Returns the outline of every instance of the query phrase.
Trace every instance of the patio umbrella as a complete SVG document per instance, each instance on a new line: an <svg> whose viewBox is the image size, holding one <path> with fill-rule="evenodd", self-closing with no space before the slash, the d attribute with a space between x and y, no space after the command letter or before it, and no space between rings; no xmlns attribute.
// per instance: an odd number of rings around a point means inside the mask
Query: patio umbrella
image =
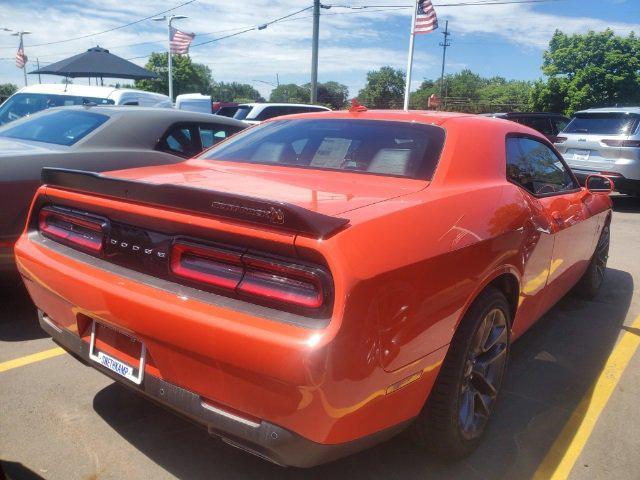
<svg viewBox="0 0 640 480"><path fill-rule="evenodd" d="M112 54L108 50L98 46L89 49L85 52L28 73L31 74L44 74L57 75L74 78L79 77L104 77L113 78L134 79L157 78L156 74L129 61Z"/></svg>

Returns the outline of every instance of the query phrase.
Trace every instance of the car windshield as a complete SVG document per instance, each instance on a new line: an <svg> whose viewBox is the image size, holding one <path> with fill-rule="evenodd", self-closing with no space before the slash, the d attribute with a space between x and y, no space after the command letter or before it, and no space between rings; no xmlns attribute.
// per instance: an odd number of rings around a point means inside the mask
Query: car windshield
<svg viewBox="0 0 640 480"><path fill-rule="evenodd" d="M606 135L630 135L636 130L640 116L633 115L622 113L588 113L583 114L577 114L565 128L562 132L569 133L599 134Z"/></svg>
<svg viewBox="0 0 640 480"><path fill-rule="evenodd" d="M235 108L237 108L237 109L233 116L233 118L240 120L244 120L248 115L251 112L252 108L251 106L242 105Z"/></svg>
<svg viewBox="0 0 640 480"><path fill-rule="evenodd" d="M30 115L49 108L55 107L87 104L92 103L99 105L106 105L116 103L111 99L58 94L26 93L17 93L5 101L0 108L0 125L7 123L25 116Z"/></svg>
<svg viewBox="0 0 640 480"><path fill-rule="evenodd" d="M340 119L299 119L268 122L239 134L208 151L200 157L205 159L331 170L335 170L424 179L432 179L444 142L444 130L436 126L404 122Z"/></svg>
<svg viewBox="0 0 640 480"><path fill-rule="evenodd" d="M0 137L4 137L70 146L74 144L108 120L108 116L95 113L63 109L58 111L28 119L15 125L8 125L0 130Z"/></svg>

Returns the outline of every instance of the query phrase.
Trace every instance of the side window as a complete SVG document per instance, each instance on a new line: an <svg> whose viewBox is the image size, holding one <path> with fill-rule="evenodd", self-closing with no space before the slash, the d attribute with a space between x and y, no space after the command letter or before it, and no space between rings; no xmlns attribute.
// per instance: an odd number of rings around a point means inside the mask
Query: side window
<svg viewBox="0 0 640 480"><path fill-rule="evenodd" d="M183 126L176 126L170 129L158 146L158 149L170 153L185 157L189 157L198 153L198 149L193 141L191 129L187 126L181 125Z"/></svg>
<svg viewBox="0 0 640 480"><path fill-rule="evenodd" d="M521 137L508 137L506 141L507 178L535 195L545 195L570 191L578 188L567 168L555 152L546 145L533 139Z"/></svg>
<svg viewBox="0 0 640 480"><path fill-rule="evenodd" d="M216 144L231 135L239 131L239 127L220 125L199 125L199 132L202 148L206 149Z"/></svg>

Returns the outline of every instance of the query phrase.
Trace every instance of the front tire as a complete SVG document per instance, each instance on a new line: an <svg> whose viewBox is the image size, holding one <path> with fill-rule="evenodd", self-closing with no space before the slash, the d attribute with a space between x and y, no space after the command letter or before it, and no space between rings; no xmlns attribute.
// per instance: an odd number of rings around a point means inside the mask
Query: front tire
<svg viewBox="0 0 640 480"><path fill-rule="evenodd" d="M414 432L419 442L429 447L434 453L446 459L457 459L467 456L477 448L493 410L506 372L510 345L510 333L511 309L503 293L493 288L489 288L479 295L463 319L453 339L428 400L414 426Z"/></svg>
<svg viewBox="0 0 640 480"><path fill-rule="evenodd" d="M595 251L585 272L579 281L575 288L576 295L586 299L591 299L596 296L605 278L610 245L610 224L607 223L603 228L596 247Z"/></svg>

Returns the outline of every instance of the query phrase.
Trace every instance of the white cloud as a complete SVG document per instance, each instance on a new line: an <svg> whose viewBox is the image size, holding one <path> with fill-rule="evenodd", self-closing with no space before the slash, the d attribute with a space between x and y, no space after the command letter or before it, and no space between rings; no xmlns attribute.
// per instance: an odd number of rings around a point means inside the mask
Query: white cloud
<svg viewBox="0 0 640 480"><path fill-rule="evenodd" d="M53 62L99 44L126 58L134 57L163 49L166 33L164 24L149 21L102 35L66 43L37 47L30 46L104 30L169 8L181 1L152 0L124 2L120 0L64 0L53 2L42 0L24 0L2 4L4 21L10 21L7 27L35 32L25 39L26 51L32 61L29 66L34 69L37 56L43 62ZM349 85L354 95L363 82L367 71L386 65L404 69L406 62L406 40L410 10L388 10L379 12L347 11L335 7L324 11L321 26L320 80L335 79ZM249 33L193 49L193 60L210 65L217 80L250 82L257 80L273 81L276 73L280 73L281 81L302 83L308 80L310 69L311 10L300 14L301 20L282 22L261 31ZM532 5L495 5L479 7L437 8L441 19L448 19L457 39L477 40L476 34L487 34L523 47L539 50L545 47L556 26L567 32L583 32L591 29L600 30L609 27L622 34L640 28L638 23L610 22L595 18L553 15L539 12ZM190 17L177 23L185 30L200 33L217 32L249 26L299 10L312 2L304 0L253 0L250 8L242 7L239 1L200 0L177 11ZM12 59L15 52L15 37L0 36L0 56L9 60L0 61L0 82L22 83L22 73L14 67ZM438 52L428 53L416 51L416 68L414 80L426 75L439 76ZM406 5L409 0L385 0L384 5ZM225 35L197 36L196 43ZM254 83L265 95L271 88L263 84ZM157 40L155 45L122 46ZM455 68L466 66L452 60L447 64ZM142 59L135 62L143 65L146 60ZM53 76L48 81L60 81Z"/></svg>

